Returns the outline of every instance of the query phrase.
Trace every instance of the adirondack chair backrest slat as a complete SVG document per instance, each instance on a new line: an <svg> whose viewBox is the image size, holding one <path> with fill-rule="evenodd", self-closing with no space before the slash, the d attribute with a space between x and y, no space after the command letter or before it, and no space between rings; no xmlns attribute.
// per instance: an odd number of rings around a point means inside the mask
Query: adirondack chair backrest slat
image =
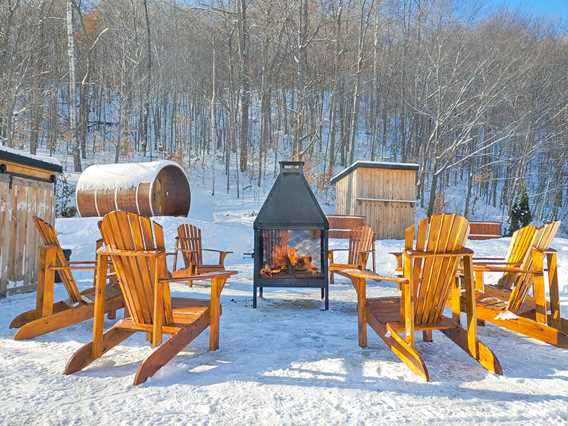
<svg viewBox="0 0 568 426"><path fill-rule="evenodd" d="M181 249L186 269L193 265L203 265L202 240L201 229L191 224L184 224L177 227L177 233L180 249Z"/></svg>
<svg viewBox="0 0 568 426"><path fill-rule="evenodd" d="M352 231L350 237L349 243L348 264L357 264L360 260L365 263L359 266L365 268L369 252L372 250L374 238L374 233L371 227L365 225Z"/></svg>
<svg viewBox="0 0 568 426"><path fill-rule="evenodd" d="M56 266L61 267L66 265L64 253L57 237L56 231L51 224L34 215L34 222L45 246L50 246L56 248ZM78 303L81 299L80 291L70 270L66 269L60 269L58 272L71 301Z"/></svg>
<svg viewBox="0 0 568 426"><path fill-rule="evenodd" d="M122 211L116 211L105 215L101 225L101 232L107 249L111 254L112 262L119 279L119 284L128 310L133 320L138 323L150 325L153 321L154 285L156 274L160 277L164 277L168 274L165 256L128 256L119 252L112 253L114 249L133 252L156 251L165 251L165 246L163 228L149 219L135 214ZM171 321L171 301L168 293L164 297L165 324Z"/></svg>
<svg viewBox="0 0 568 426"><path fill-rule="evenodd" d="M556 235L560 226L560 221L555 221L544 225L536 230L532 239L528 253L521 265L521 267L524 271L528 271L532 270L533 264L533 259L532 254L534 250L545 251L549 248ZM515 283L508 301L507 308L510 312L518 313L523 305L526 298L533 283L533 277L529 272L518 274Z"/></svg>
<svg viewBox="0 0 568 426"><path fill-rule="evenodd" d="M520 266L527 256L530 256L530 247L537 229L534 224L530 224L514 232L513 234L506 258L507 264L511 266ZM506 272L499 280L497 284L498 287L510 289L514 286L515 282L519 275L515 273Z"/></svg>
<svg viewBox="0 0 568 426"><path fill-rule="evenodd" d="M415 312L414 319L416 325L436 324L441 318L456 273L460 258L456 256L443 256L443 254L462 250L466 243L469 230L469 223L465 218L457 215L439 214L423 220L419 223L417 236L414 250L438 254L438 256L421 258L417 257L413 258L410 270L413 278L414 299ZM406 234L406 248L412 247L411 239L414 229L413 227Z"/></svg>

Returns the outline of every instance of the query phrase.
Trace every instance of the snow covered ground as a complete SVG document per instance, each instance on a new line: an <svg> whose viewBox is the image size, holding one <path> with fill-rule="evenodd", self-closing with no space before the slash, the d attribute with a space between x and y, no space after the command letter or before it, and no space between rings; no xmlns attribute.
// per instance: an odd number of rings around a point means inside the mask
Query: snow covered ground
<svg viewBox="0 0 568 426"><path fill-rule="evenodd" d="M0 424L7 424L244 424L462 424L481 423L520 424L568 424L568 352L489 326L480 329L480 338L494 350L504 367L504 376L498 377L489 374L441 334L435 333L433 343L417 343L429 369L432 382L424 383L411 373L374 334L370 333L369 348L362 350L357 346L355 293L347 281L338 279L332 288L330 311L323 311L317 290L287 289L268 289L256 310L251 308L252 260L241 255L252 249L252 223L260 201L253 199L237 200L217 194L215 198L193 187L192 207L189 220L204 229L206 247L231 249L236 253L228 258L229 267L241 273L231 279L223 293L223 315L221 321L221 349L213 354L207 351L207 332L202 335L144 385L132 387L133 375L138 365L151 350L142 334L138 334L111 351L83 372L70 376L62 375L65 363L76 349L91 339L92 321L86 322L30 341L16 342L8 325L13 316L34 306L35 294L16 295L0 301ZM94 258L94 243L98 236L96 219L58 219L57 228L62 244L73 250L73 259ZM559 251L560 275L564 316L568 316L568 239L557 239L554 245ZM378 245L378 270L390 274L395 264L387 253L401 247L401 241L381 241ZM506 252L508 239L470 244L481 255L494 255ZM197 284L191 289L175 283L174 294L207 297L208 287ZM166 226L168 242L172 245L176 226L188 219L157 219ZM396 295L396 288L387 284L372 284L371 295ZM92 282L89 273L79 273L80 284L87 287ZM63 297L62 287L58 287L57 296Z"/></svg>

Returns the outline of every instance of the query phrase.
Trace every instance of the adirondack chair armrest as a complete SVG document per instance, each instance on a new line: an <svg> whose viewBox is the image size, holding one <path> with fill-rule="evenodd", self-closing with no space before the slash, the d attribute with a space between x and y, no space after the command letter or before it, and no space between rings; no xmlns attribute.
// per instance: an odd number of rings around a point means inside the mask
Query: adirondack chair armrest
<svg viewBox="0 0 568 426"><path fill-rule="evenodd" d="M529 273L533 273L533 270L525 270L519 267L504 266L491 264L479 265L474 264L472 269L476 272L498 272Z"/></svg>
<svg viewBox="0 0 568 426"><path fill-rule="evenodd" d="M505 260L505 258L500 256L477 256L473 257L473 259L474 262L479 261L493 261L493 260L497 261L501 260Z"/></svg>
<svg viewBox="0 0 568 426"><path fill-rule="evenodd" d="M405 250L404 254L408 255L410 257L420 258L435 257L462 257L467 256L471 257L474 253L472 249L464 248L463 249L450 252L437 253L433 252L417 250Z"/></svg>
<svg viewBox="0 0 568 426"><path fill-rule="evenodd" d="M129 257L147 257L162 256L167 254L164 250L130 250L110 249L106 247L98 249L96 253L104 256L108 256L117 255Z"/></svg>
<svg viewBox="0 0 568 426"><path fill-rule="evenodd" d="M550 249L544 250L544 254L552 254L557 253L557 250L552 248L548 248Z"/></svg>
<svg viewBox="0 0 568 426"><path fill-rule="evenodd" d="M473 264L478 266L487 265L518 265L518 262L508 262L505 260L499 261L501 260L487 261L475 261L475 258Z"/></svg>
<svg viewBox="0 0 568 426"><path fill-rule="evenodd" d="M233 251L228 251L213 249L205 249L204 247L203 251L219 253L219 265L223 265L224 267L224 263L226 256L233 253Z"/></svg>
<svg viewBox="0 0 568 426"><path fill-rule="evenodd" d="M369 271L365 271L357 269L347 269L335 272L344 276L358 278L367 280L378 281L383 281L399 283L408 282L409 280L404 277L398 277L394 276L377 274L377 273Z"/></svg>

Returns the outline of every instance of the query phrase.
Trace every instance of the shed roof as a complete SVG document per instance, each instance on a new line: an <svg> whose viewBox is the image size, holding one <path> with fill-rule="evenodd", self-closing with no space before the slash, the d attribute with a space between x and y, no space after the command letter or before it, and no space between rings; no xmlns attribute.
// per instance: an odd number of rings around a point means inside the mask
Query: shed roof
<svg viewBox="0 0 568 426"><path fill-rule="evenodd" d="M330 181L330 183L334 183L351 173L358 168L371 168L384 169L407 170L419 170L419 165L415 163L406 163L388 162L366 161L356 161L348 167L342 171L336 174Z"/></svg>
<svg viewBox="0 0 568 426"><path fill-rule="evenodd" d="M59 161L53 158L37 155L33 155L23 151L3 146L0 146L0 162L6 161L53 172L62 173L63 169Z"/></svg>

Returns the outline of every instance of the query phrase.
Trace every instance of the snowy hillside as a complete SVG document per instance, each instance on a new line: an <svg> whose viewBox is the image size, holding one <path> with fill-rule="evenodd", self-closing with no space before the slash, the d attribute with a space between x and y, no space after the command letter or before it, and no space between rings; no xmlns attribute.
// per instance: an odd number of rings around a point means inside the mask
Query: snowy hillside
<svg viewBox="0 0 568 426"><path fill-rule="evenodd" d="M431 374L432 383L423 383L395 357L376 335L370 334L369 349L362 350L357 346L355 292L347 281L338 278L332 287L330 311L323 311L317 290L291 289L268 289L256 310L252 309L252 259L243 256L252 246L252 222L261 202L253 197L239 200L221 195L213 196L193 185L193 206L189 218L158 218L165 225L168 244L173 245L176 225L188 220L204 229L205 246L235 251L228 259L229 268L238 270L240 274L231 279L223 293L223 315L221 319L221 350L211 353L207 351L207 332L202 335L144 385L133 388L132 378L139 363L151 350L142 334L133 336L82 372L71 376L62 375L66 362L74 351L91 338L92 320L30 341L15 341L8 324L15 315L34 306L35 294L19 295L0 300L0 405L0 424L108 424L113 422L156 424L452 424L497 422L501 424L560 424L568 421L568 358L565 351L490 326L479 328L480 339L493 349L504 368L504 376L498 377L489 374L440 333L434 333L434 343L417 343ZM96 219L58 219L57 226L61 243L73 251L73 259L94 258L94 241L98 238ZM559 251L563 315L568 315L568 239L557 239L554 245ZM378 268L381 273L391 273L395 262L387 253L401 247L401 241L380 241L378 245ZM469 246L482 255L493 255L505 252L509 240L474 242ZM176 296L208 297L208 287L197 283L192 289L177 283L171 287ZM394 295L397 291L393 284L371 284L370 295ZM77 273L82 286L90 286L90 273ZM56 296L65 295L59 285Z"/></svg>

